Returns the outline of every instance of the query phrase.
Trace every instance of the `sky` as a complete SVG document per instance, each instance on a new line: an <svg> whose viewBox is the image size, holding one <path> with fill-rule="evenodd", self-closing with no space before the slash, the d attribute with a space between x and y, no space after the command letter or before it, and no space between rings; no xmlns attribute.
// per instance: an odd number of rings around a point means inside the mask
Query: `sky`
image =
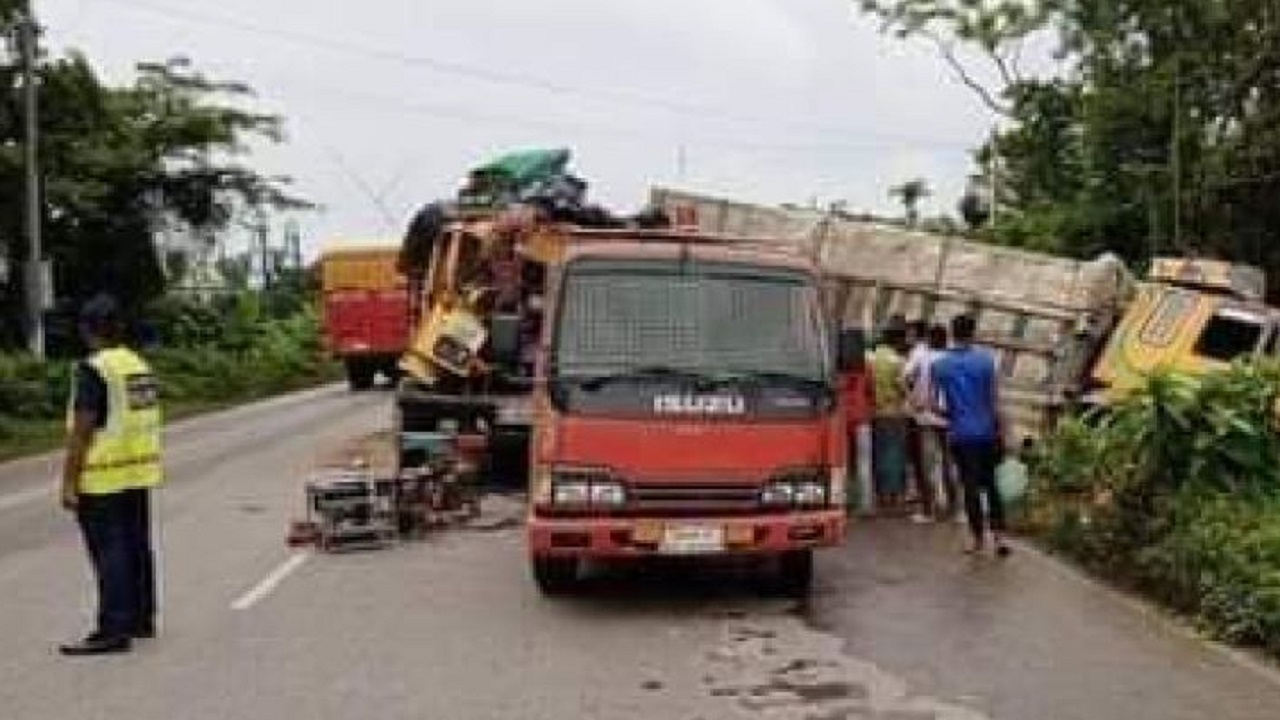
<svg viewBox="0 0 1280 720"><path fill-rule="evenodd" d="M889 187L913 177L926 177L935 191L924 210L952 213L972 166L971 151L989 131L994 119L924 43L881 36L876 21L857 12L854 0L224 0L36 0L48 50L57 53L73 48L85 53L109 82L130 82L135 63L182 55L214 77L244 81L256 90L256 107L285 117L287 143L256 148L254 164L264 172L295 177L296 191L322 208L299 216L307 255L332 242L398 238L412 213L424 203L454 193L466 169L507 150L530 147L568 147L593 199L622 212L639 208L655 183L766 203L846 200L852 209L897 213Z"/></svg>

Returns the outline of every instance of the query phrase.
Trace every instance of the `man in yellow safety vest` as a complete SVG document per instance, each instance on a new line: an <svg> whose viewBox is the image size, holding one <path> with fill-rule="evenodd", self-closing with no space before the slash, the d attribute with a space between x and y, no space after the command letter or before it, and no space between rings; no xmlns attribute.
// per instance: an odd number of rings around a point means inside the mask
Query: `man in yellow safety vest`
<svg viewBox="0 0 1280 720"><path fill-rule="evenodd" d="M64 655L96 655L129 651L135 639L155 637L156 597L148 490L162 483L161 446L161 421L157 382L146 362L124 345L122 322L117 304L110 296L100 295L88 301L79 314L80 331L90 353L76 368L68 414L68 442L61 489L62 506L76 515L97 581L99 605L96 629L81 641L59 648Z"/></svg>

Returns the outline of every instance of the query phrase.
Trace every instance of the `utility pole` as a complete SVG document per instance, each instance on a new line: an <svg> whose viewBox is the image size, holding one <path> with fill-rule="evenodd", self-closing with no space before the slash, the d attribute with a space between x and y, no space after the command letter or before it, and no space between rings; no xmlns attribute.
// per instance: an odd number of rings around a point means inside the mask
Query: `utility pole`
<svg viewBox="0 0 1280 720"><path fill-rule="evenodd" d="M989 216L988 225L994 225L998 217L1000 175L999 170L999 131L998 126L992 130L989 146L990 150L990 158L988 164Z"/></svg>
<svg viewBox="0 0 1280 720"><path fill-rule="evenodd" d="M1172 211L1173 239L1173 247L1179 252L1183 252L1182 239L1182 191L1181 114L1181 56L1175 51L1174 58L1173 81L1173 105L1170 156L1171 154L1171 165L1173 205Z"/></svg>
<svg viewBox="0 0 1280 720"><path fill-rule="evenodd" d="M38 31L31 4L25 9L17 26L20 61L23 84L25 203L25 232L28 243L28 258L24 280L28 321L28 349L38 359L43 359L45 354L44 312L45 298L45 276L41 238L42 205L38 159L38 94L36 74L37 44Z"/></svg>
<svg viewBox="0 0 1280 720"><path fill-rule="evenodd" d="M269 239L269 227L264 213L259 218L259 223L256 230L257 241L261 266L263 290L270 291L272 283L272 274Z"/></svg>

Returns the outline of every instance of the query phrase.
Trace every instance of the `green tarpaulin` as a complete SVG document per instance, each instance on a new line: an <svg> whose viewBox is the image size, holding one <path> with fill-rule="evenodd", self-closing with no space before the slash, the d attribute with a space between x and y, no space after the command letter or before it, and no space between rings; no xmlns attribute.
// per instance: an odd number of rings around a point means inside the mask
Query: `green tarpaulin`
<svg viewBox="0 0 1280 720"><path fill-rule="evenodd" d="M475 168L472 172L494 179L500 184L511 189L523 188L529 185L564 173L572 155L568 149L536 149L509 153Z"/></svg>

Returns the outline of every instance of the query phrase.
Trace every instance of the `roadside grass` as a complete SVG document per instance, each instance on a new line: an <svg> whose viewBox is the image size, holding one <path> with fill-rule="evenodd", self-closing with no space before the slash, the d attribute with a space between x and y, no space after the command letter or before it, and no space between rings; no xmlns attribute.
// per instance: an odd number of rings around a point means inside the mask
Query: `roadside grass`
<svg viewBox="0 0 1280 720"><path fill-rule="evenodd" d="M163 411L167 423L232 408L241 405L338 381L343 377L342 367L336 363L324 362L318 368L315 374L279 385L267 393L241 392L215 398L186 399L164 404ZM0 463L60 449L65 441L65 423L64 419L38 418L12 418L0 411Z"/></svg>
<svg viewBox="0 0 1280 720"><path fill-rule="evenodd" d="M1101 414L1065 420L1038 450L1022 529L1053 552L1068 557L1089 572L1122 589L1142 595L1187 618L1210 637L1280 658L1280 423L1276 413L1280 387L1280 365L1243 365L1197 379L1169 374L1153 377L1147 386Z"/></svg>

